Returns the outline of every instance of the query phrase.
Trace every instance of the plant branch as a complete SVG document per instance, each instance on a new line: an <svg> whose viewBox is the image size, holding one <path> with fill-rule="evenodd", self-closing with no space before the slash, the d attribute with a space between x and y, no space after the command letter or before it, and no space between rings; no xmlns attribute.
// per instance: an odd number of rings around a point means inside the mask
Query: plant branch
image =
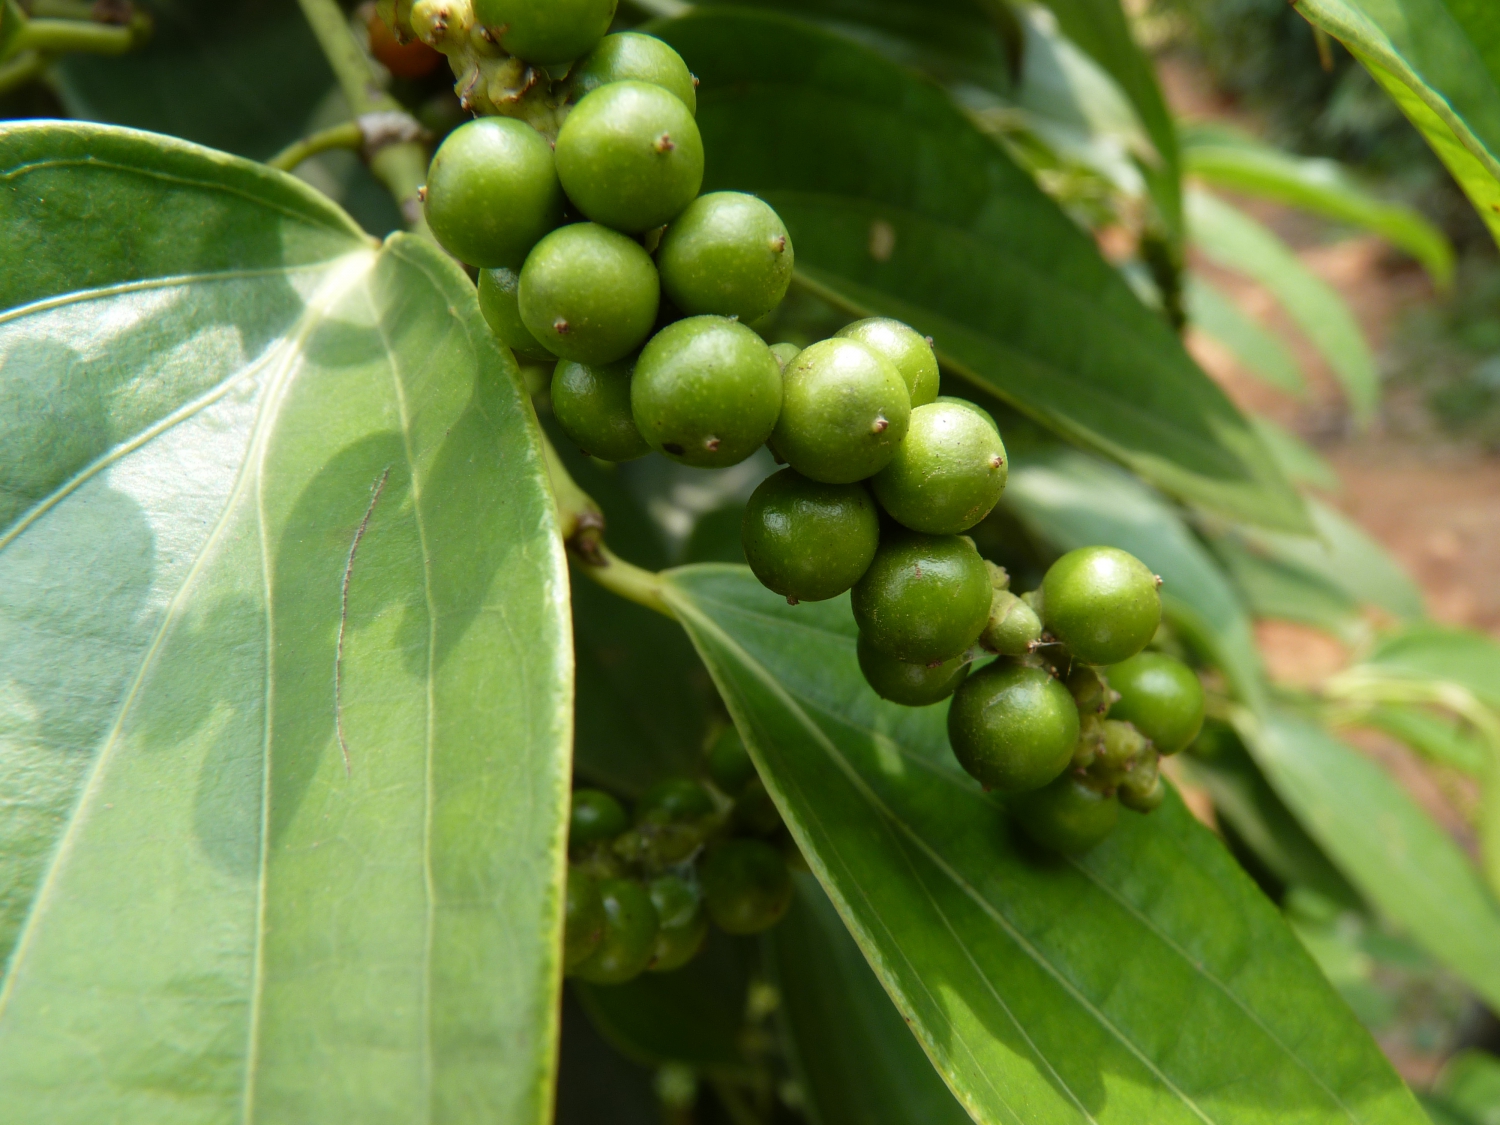
<svg viewBox="0 0 1500 1125"><path fill-rule="evenodd" d="M344 13L334 0L299 0L300 6L356 119L375 113L404 113L402 107L384 89L377 70L351 31ZM426 178L427 158L423 146L413 141L383 145L369 155L370 169L395 198L410 229L430 238L418 192Z"/></svg>
<svg viewBox="0 0 1500 1125"><path fill-rule="evenodd" d="M22 24L10 45L12 51L32 50L53 54L71 52L111 55L123 54L137 46L144 36L135 24L122 26L94 22L89 20L53 19L29 19Z"/></svg>
<svg viewBox="0 0 1500 1125"><path fill-rule="evenodd" d="M670 617L674 616L662 595L662 580L660 574L634 565L616 556L602 541L605 522L599 506L572 478L545 433L539 431L558 515L560 532L576 567L598 584L616 595Z"/></svg>
<svg viewBox="0 0 1500 1125"><path fill-rule="evenodd" d="M36 51L25 51L0 64L0 95L5 94L30 82L42 74L50 62L48 57Z"/></svg>
<svg viewBox="0 0 1500 1125"><path fill-rule="evenodd" d="M294 142L266 161L269 166L289 173L306 160L320 153L335 149L359 149L364 141L363 131L357 122L353 121L319 131Z"/></svg>

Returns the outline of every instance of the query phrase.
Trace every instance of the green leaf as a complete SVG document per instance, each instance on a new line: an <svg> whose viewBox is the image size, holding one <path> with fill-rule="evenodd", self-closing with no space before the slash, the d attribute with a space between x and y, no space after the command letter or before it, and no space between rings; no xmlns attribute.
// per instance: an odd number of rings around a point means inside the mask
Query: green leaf
<svg viewBox="0 0 1500 1125"><path fill-rule="evenodd" d="M1445 1066L1431 1092L1442 1106L1472 1125L1500 1125L1500 1058L1481 1050L1470 1048L1458 1053Z"/></svg>
<svg viewBox="0 0 1500 1125"><path fill-rule="evenodd" d="M958 91L971 86L1000 97L1010 96L1021 57L1022 33L1017 15L1006 5L979 0L819 0L710 0L698 6L759 8L815 23L872 49L905 66L920 70L942 84Z"/></svg>
<svg viewBox="0 0 1500 1125"><path fill-rule="evenodd" d="M143 47L120 56L66 55L57 64L62 100L70 116L152 130L256 159L265 159L301 135L314 105L334 86L333 76L296 0L260 0L256 3L225 3L221 0L177 0L152 6L153 34Z"/></svg>
<svg viewBox="0 0 1500 1125"><path fill-rule="evenodd" d="M1310 722L1287 713L1272 711L1240 724L1240 732L1274 788L1343 873L1387 918L1408 930L1429 952L1462 977L1491 1005L1500 1000L1500 907L1486 891L1474 869L1453 840L1420 809L1395 780L1369 760Z"/></svg>
<svg viewBox="0 0 1500 1125"><path fill-rule="evenodd" d="M1305 381L1295 359L1281 341L1209 282L1197 274L1189 274L1185 286L1185 306L1190 324L1222 344L1252 372L1276 388L1298 396L1306 394Z"/></svg>
<svg viewBox="0 0 1500 1125"><path fill-rule="evenodd" d="M1356 717L1358 725L1373 727L1401 740L1434 762L1454 768L1474 776L1482 776L1489 767L1490 753L1485 743L1464 731L1456 719L1445 717L1419 705L1389 703L1371 707Z"/></svg>
<svg viewBox="0 0 1500 1125"><path fill-rule="evenodd" d="M1274 551L1250 542L1234 529L1206 536L1217 558L1231 576L1247 608L1255 617L1301 623L1325 631L1352 645L1368 641L1370 629L1356 600L1322 575L1276 555Z"/></svg>
<svg viewBox="0 0 1500 1125"><path fill-rule="evenodd" d="M1486 635L1473 631L1434 624L1419 624L1385 636L1363 662L1382 673L1460 684L1493 709L1500 710L1500 645Z"/></svg>
<svg viewBox="0 0 1500 1125"><path fill-rule="evenodd" d="M1422 133L1462 187L1494 235L1500 241L1500 11L1486 0L1301 0L1299 13L1342 42L1383 86Z"/></svg>
<svg viewBox="0 0 1500 1125"><path fill-rule="evenodd" d="M1281 466L1285 474L1295 483L1307 485L1333 494L1342 490L1342 484L1334 468L1310 446L1281 425L1262 415L1253 415L1251 420L1265 444Z"/></svg>
<svg viewBox="0 0 1500 1125"><path fill-rule="evenodd" d="M1215 196L1200 190L1188 192L1187 209L1192 242L1206 257L1218 265L1251 278L1273 294L1328 363L1347 396L1357 420L1366 423L1371 419L1379 401L1378 377L1364 335L1344 301L1331 287L1311 273L1281 240L1259 222Z"/></svg>
<svg viewBox="0 0 1500 1125"><path fill-rule="evenodd" d="M1199 128L1183 131L1185 171L1214 186L1275 201L1371 231L1418 260L1442 289L1451 285L1454 265L1453 249L1444 233L1412 208L1378 199L1356 184L1342 166L1329 159L1297 157L1264 144L1239 131Z"/></svg>
<svg viewBox="0 0 1500 1125"><path fill-rule="evenodd" d="M950 1093L895 1008L825 894L810 875L797 874L793 909L765 938L769 965L781 997L780 1012L794 1071L819 1125L968 1125L970 1117Z"/></svg>
<svg viewBox="0 0 1500 1125"><path fill-rule="evenodd" d="M1088 238L940 91L857 45L793 21L721 8L696 12L656 28L680 50L702 80L698 119L709 154L705 186L758 192L777 208L793 235L801 280L852 314L885 313L907 321L935 338L942 362L1073 440L1105 452L1169 491L1245 518L1295 530L1306 528L1300 503L1246 422L1217 387L1194 365L1166 323L1143 306Z"/></svg>
<svg viewBox="0 0 1500 1125"><path fill-rule="evenodd" d="M1351 908L1359 908L1360 897L1282 801L1241 742L1228 728L1213 723L1189 752L1176 759L1188 780L1209 792L1218 818L1227 823L1241 842L1285 885L1307 887L1332 901Z"/></svg>
<svg viewBox="0 0 1500 1125"><path fill-rule="evenodd" d="M556 1109L553 1125L658 1125L662 1125L662 1107L653 1087L652 1072L616 1052L594 1027L582 1007L568 989L563 994Z"/></svg>
<svg viewBox="0 0 1500 1125"><path fill-rule="evenodd" d="M1117 0L1042 0L1056 18L1064 35L1099 64L1129 97L1156 150L1159 162L1142 166L1170 240L1180 248L1184 240L1183 231L1180 158L1176 124L1157 83L1155 65L1135 41L1122 4Z"/></svg>
<svg viewBox="0 0 1500 1125"><path fill-rule="evenodd" d="M913 710L882 702L862 683L855 656L855 631L846 599L793 607L761 587L743 567L699 566L668 573L663 594L696 643L793 835L877 975L960 1101L981 1122L1306 1122L1421 1122L1416 1103L1278 916L1219 844L1174 797L1151 817L1126 816L1111 838L1076 862L1047 859L1015 845L1000 805L959 769L946 744L943 706Z"/></svg>
<svg viewBox="0 0 1500 1125"><path fill-rule="evenodd" d="M1167 502L1113 466L1072 450L1034 449L1012 450L1012 468L1002 503L1017 514L1032 533L1062 551L1102 542L1134 553L1163 579L1162 595L1169 619L1189 618L1198 639L1210 648L1206 655L1219 666L1242 699L1258 700L1263 692L1261 665L1249 621L1234 591L1214 561Z"/></svg>
<svg viewBox="0 0 1500 1125"><path fill-rule="evenodd" d="M571 705L566 572L533 418L511 357L494 345L462 270L429 244L400 235L378 249L299 181L179 142L100 126L51 123L0 128L3 238L18 253L5 273L0 342L0 632L0 949L10 956L0 1001L0 1101L10 1122L316 1121L539 1122L550 1112Z"/></svg>

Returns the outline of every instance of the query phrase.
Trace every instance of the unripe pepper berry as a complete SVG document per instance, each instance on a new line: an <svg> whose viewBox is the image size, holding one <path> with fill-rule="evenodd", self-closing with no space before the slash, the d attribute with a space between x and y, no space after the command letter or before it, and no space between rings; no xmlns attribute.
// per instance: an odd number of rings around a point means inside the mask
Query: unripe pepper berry
<svg viewBox="0 0 1500 1125"><path fill-rule="evenodd" d="M749 498L742 521L742 542L749 565L761 583L778 594L797 601L821 601L845 592L865 573L879 545L879 519L873 499L862 484L827 484L811 481L787 467L763 481Z"/></svg>
<svg viewBox="0 0 1500 1125"><path fill-rule="evenodd" d="M550 386L550 397L554 415L568 436L590 455L612 462L626 461L645 455L650 450L635 424L631 408L631 379L635 359L628 358L601 365L585 365L566 360L557 362Z"/></svg>
<svg viewBox="0 0 1500 1125"><path fill-rule="evenodd" d="M653 336L642 351L632 378L632 412L643 438L653 448L682 463L701 468L723 467L738 463L753 454L771 432L781 407L782 377L771 351L751 329L725 318L704 316L675 321Z"/></svg>
<svg viewBox="0 0 1500 1125"><path fill-rule="evenodd" d="M505 51L530 63L549 66L568 62L588 52L606 32L614 16L617 0L473 0L475 17Z"/></svg>
<svg viewBox="0 0 1500 1125"><path fill-rule="evenodd" d="M1118 823L1119 803L1115 796L1105 794L1081 782L1070 773L1064 773L1043 789L1018 795L1006 802L1009 811L1025 833L1036 843L1053 851L1072 856L1081 855L1095 846L1111 833Z"/></svg>
<svg viewBox="0 0 1500 1125"><path fill-rule="evenodd" d="M553 363L557 360L529 331L520 317L519 306L519 274L509 269L499 267L481 271L478 287L479 304L483 316L499 343L513 351L518 361L544 362Z"/></svg>
<svg viewBox="0 0 1500 1125"><path fill-rule="evenodd" d="M703 149L700 134L691 112L681 100L658 85L623 80L597 87L574 107L559 132L556 143L556 168L566 195L582 213L594 221L630 233L643 232L670 222L697 196L703 177Z"/></svg>
<svg viewBox="0 0 1500 1125"><path fill-rule="evenodd" d="M570 973L597 949L603 937L607 917L597 882L585 872L571 867L567 875L565 894L565 914L563 960L564 974Z"/></svg>
<svg viewBox="0 0 1500 1125"><path fill-rule="evenodd" d="M614 838L626 829L629 823L624 809L612 795L600 789L574 789L571 799L569 834L569 847L573 849L582 848Z"/></svg>
<svg viewBox="0 0 1500 1125"><path fill-rule="evenodd" d="M1066 553L1049 568L1042 585L1043 620L1049 631L1066 644L1077 659L1090 664L1115 664L1136 654L1150 641L1160 623L1161 607L1157 579L1142 562L1126 552L1111 547L1091 546Z"/></svg>
<svg viewBox="0 0 1500 1125"><path fill-rule="evenodd" d="M782 410L772 435L774 451L806 477L831 483L851 483L876 473L891 460L908 429L911 410L906 386L897 369L881 356L852 341L833 339L818 342L800 352L785 368Z"/></svg>
<svg viewBox="0 0 1500 1125"><path fill-rule="evenodd" d="M739 793L749 781L758 775L738 729L731 725L722 731L709 749L707 766L709 775L716 786L725 794L732 797Z"/></svg>
<svg viewBox="0 0 1500 1125"><path fill-rule="evenodd" d="M908 432L890 462L871 478L871 487L885 511L906 527L931 534L956 534L975 526L995 507L1005 486L1008 470L1006 453L998 432L973 410L936 402L912 409Z"/></svg>
<svg viewBox="0 0 1500 1125"><path fill-rule="evenodd" d="M933 704L950 696L964 680L970 670L970 662L962 655L934 664L904 662L875 649L861 633L857 646L857 656L862 673L873 690L884 699L906 706L917 707Z"/></svg>
<svg viewBox="0 0 1500 1125"><path fill-rule="evenodd" d="M689 314L712 313L750 322L775 309L784 297L792 277L794 256L788 233L777 213L759 198L738 192L715 192L699 196L667 227L656 256L666 296L679 308Z"/></svg>
<svg viewBox="0 0 1500 1125"><path fill-rule="evenodd" d="M690 961L701 948L708 931L708 917L697 888L678 875L663 875L648 883L648 891L659 918L660 926L648 971L663 972L675 970Z"/></svg>
<svg viewBox="0 0 1500 1125"><path fill-rule="evenodd" d="M429 168L425 190L425 215L434 235L447 251L471 266L517 268L535 244L562 221L564 201L550 145L542 135L525 122L505 117L486 117L467 122L451 132L438 149Z"/></svg>
<svg viewBox="0 0 1500 1125"><path fill-rule="evenodd" d="M939 369L930 341L901 321L876 317L853 322L839 331L836 336L858 342L890 361L898 370L907 386L912 408L932 403L938 396L940 378Z"/></svg>
<svg viewBox="0 0 1500 1125"><path fill-rule="evenodd" d="M1000 429L993 415L986 409L970 400L956 396L940 395L932 401L938 403L953 404L974 412L986 421L998 434Z"/></svg>
<svg viewBox="0 0 1500 1125"><path fill-rule="evenodd" d="M605 914L605 922L602 937L592 954L575 966L573 975L588 982L600 984L618 984L632 979L646 969L654 955L659 927L658 914L645 887L631 879L600 879L598 886Z"/></svg>
<svg viewBox="0 0 1500 1125"><path fill-rule="evenodd" d="M1148 750L1137 761L1121 780L1117 793L1120 803L1127 808L1140 813L1149 813L1161 804L1165 796L1165 786L1160 775L1158 754L1153 750Z"/></svg>
<svg viewBox="0 0 1500 1125"><path fill-rule="evenodd" d="M587 364L606 364L622 358L640 346L654 326L659 303L659 282L654 264L639 243L615 231L591 222L561 227L540 240L527 257L519 275L518 308L526 328L543 346L559 357Z"/></svg>
<svg viewBox="0 0 1500 1125"><path fill-rule="evenodd" d="M852 608L862 636L874 647L898 659L913 663L948 661L973 645L988 620L992 589L989 572L971 541L960 536L934 536L896 532L881 544L869 568L853 588Z"/></svg>
<svg viewBox="0 0 1500 1125"><path fill-rule="evenodd" d="M1194 740L1203 724L1205 700L1202 685L1193 671L1180 661L1159 653L1143 652L1105 670L1109 685L1120 696L1108 712L1111 718L1131 723L1163 755L1175 754Z"/></svg>
<svg viewBox="0 0 1500 1125"><path fill-rule="evenodd" d="M1031 791L1047 784L1068 766L1079 738L1078 711L1069 692L1041 668L1001 658L968 678L955 694L947 719L951 747L962 766L987 789L1015 792Z"/></svg>
<svg viewBox="0 0 1500 1125"><path fill-rule="evenodd" d="M1042 623L1030 606L1021 598L1007 590L996 590L993 594L989 618L979 638L980 644L990 651L1009 656L1021 656L1029 652L1042 635Z"/></svg>
<svg viewBox="0 0 1500 1125"><path fill-rule="evenodd" d="M567 87L569 99L576 102L599 86L614 82L632 80L660 86L677 96L692 114L696 112L696 82L679 54L665 42L653 36L633 31L625 31L606 35L568 72Z"/></svg>
<svg viewBox="0 0 1500 1125"><path fill-rule="evenodd" d="M717 811L712 799L702 785L690 778L669 778L655 784L642 795L635 808L633 829L616 840L615 851L624 859L654 867L670 865L686 859L704 843Z"/></svg>
<svg viewBox="0 0 1500 1125"><path fill-rule="evenodd" d="M784 915L790 904L793 889L790 874L780 853L761 840L740 838L724 842L711 849L702 863L700 876L709 914L720 929L731 934L752 934L767 929Z"/></svg>

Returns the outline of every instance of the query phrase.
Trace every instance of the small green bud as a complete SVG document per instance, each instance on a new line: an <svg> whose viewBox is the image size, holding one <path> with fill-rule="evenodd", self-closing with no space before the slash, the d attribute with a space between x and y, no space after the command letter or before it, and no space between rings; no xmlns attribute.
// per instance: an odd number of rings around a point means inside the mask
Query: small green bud
<svg viewBox="0 0 1500 1125"><path fill-rule="evenodd" d="M993 594L989 618L978 642L987 649L1004 655L1019 656L1031 651L1042 635L1042 624L1037 615L1023 599L1003 588L996 588Z"/></svg>

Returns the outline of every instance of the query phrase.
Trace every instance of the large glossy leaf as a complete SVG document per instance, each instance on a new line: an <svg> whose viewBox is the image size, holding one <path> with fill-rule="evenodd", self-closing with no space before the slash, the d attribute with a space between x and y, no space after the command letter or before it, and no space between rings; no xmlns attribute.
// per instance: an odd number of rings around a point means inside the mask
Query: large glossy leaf
<svg viewBox="0 0 1500 1125"><path fill-rule="evenodd" d="M705 186L756 191L773 204L791 229L801 276L851 313L886 312L934 336L942 361L1068 437L1124 462L1168 490L1243 517L1296 530L1305 527L1301 505L1247 423L1188 357L1166 323L1143 306L1088 239L943 93L871 51L794 20L716 8L658 26L701 77L699 120L709 155Z"/></svg>
<svg viewBox="0 0 1500 1125"><path fill-rule="evenodd" d="M827 897L811 875L798 874L793 908L767 936L768 962L781 996L781 1017L793 1066L818 1125L968 1125L971 1119L943 1083L880 984Z"/></svg>
<svg viewBox="0 0 1500 1125"><path fill-rule="evenodd" d="M9 125L0 131L0 210L8 252L0 327L0 793L0 947L10 956L0 1001L0 1100L7 1122L541 1121L550 1109L571 699L566 575L534 423L512 359L493 344L464 274L436 248L402 235L377 250L346 217L295 180L230 157L144 134L87 125Z"/></svg>
<svg viewBox="0 0 1500 1125"><path fill-rule="evenodd" d="M1340 164L1326 158L1301 158L1264 144L1237 130L1201 126L1184 131L1185 170L1211 185L1269 199L1371 231L1415 257L1441 287L1452 283L1453 249L1444 234L1412 207L1387 202L1371 194L1354 182Z"/></svg>
<svg viewBox="0 0 1500 1125"><path fill-rule="evenodd" d="M1292 715L1273 711L1241 724L1241 731L1268 779L1309 832L1364 896L1464 979L1492 1005L1500 999L1500 906L1487 892L1472 865L1455 844L1382 769L1314 724Z"/></svg>
<svg viewBox="0 0 1500 1125"><path fill-rule="evenodd" d="M744 567L701 566L668 573L664 594L707 662L796 841L875 971L961 1103L981 1122L1350 1122L1421 1122L1421 1111L1277 915L1219 844L1174 797L1150 818L1127 816L1116 833L1080 861L1059 862L1016 846L997 801L959 769L946 744L943 706L910 711L878 700L859 677L847 599L792 607L759 586Z"/></svg>
<svg viewBox="0 0 1500 1125"><path fill-rule="evenodd" d="M1272 293L1327 362L1347 395L1356 419L1368 422L1379 401L1378 378L1369 349L1358 323L1338 293L1304 266L1284 243L1255 219L1206 191L1191 190L1186 201L1192 244L1214 263L1255 280Z"/></svg>
<svg viewBox="0 0 1500 1125"><path fill-rule="evenodd" d="M1456 683L1466 688L1492 708L1500 711L1500 644L1478 632L1432 624L1420 624L1386 636L1364 661L1373 669L1385 674Z"/></svg>
<svg viewBox="0 0 1500 1125"><path fill-rule="evenodd" d="M1234 591L1215 562L1167 502L1113 466L1078 452L1056 448L1013 451L1012 471L1002 503L1019 515L1031 532L1063 551L1101 542L1133 552L1163 578L1162 592L1169 617L1185 625L1227 676L1237 693L1246 700L1258 700L1263 690L1261 666L1250 623Z"/></svg>
<svg viewBox="0 0 1500 1125"><path fill-rule="evenodd" d="M1343 42L1399 104L1448 167L1496 236L1500 240L1500 10L1487 0L1302 0L1298 10L1309 20Z"/></svg>

